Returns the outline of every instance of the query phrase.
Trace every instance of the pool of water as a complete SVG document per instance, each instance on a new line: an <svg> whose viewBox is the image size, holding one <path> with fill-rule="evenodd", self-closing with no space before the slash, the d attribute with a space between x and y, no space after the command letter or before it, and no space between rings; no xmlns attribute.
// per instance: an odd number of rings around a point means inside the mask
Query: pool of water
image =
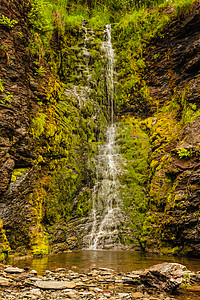
<svg viewBox="0 0 200 300"><path fill-rule="evenodd" d="M21 267L30 267L36 270L40 274L44 273L46 269L51 270L62 267L69 269L73 269L79 272L86 272L94 268L104 267L105 268L110 268L119 272L127 272L135 270L143 270L153 265L164 262L173 262L180 263L186 266L189 270L194 271L200 271L200 259L185 258L165 256L152 255L139 252L129 251L125 251L91 250L78 250L76 251L56 254L40 258L32 258L16 259L9 262L14 266Z"/></svg>

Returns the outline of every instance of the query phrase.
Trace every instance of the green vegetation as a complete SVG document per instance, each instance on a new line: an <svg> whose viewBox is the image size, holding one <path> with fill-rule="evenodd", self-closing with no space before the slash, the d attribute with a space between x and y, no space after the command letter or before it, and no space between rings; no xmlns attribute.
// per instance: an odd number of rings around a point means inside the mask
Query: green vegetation
<svg viewBox="0 0 200 300"><path fill-rule="evenodd" d="M95 153L98 139L103 137L103 133L107 120L97 103L102 102L101 71L103 64L99 51L102 39L96 38L91 49L91 75L95 90L91 89L90 100L84 89L88 79L85 75L79 76L77 72L78 59L80 65L85 66L84 56L80 58L78 45L82 40L85 33L81 27L81 19L88 16L82 14L80 6L68 8L71 13L66 15L66 7L64 2L55 3L51 2L49 8L46 2L36 1L30 16L32 24L32 42L29 47L34 58L34 78L41 85L43 94L42 101L38 98L38 111L33 115L30 133L34 139L36 159L34 163L37 168L38 175L37 184L29 202L32 212L30 247L35 255L44 254L49 251L47 235L44 227L48 227L48 232L52 232L51 228L60 223L65 223L72 218L86 217L91 207L91 192L92 186L91 171L88 166L88 162ZM51 72L47 63L46 60L50 60ZM46 11L42 15L42 8L46 7ZM76 85L74 92L71 84ZM84 94L80 100L78 94ZM48 27L43 27L43 22Z"/></svg>
<svg viewBox="0 0 200 300"><path fill-rule="evenodd" d="M147 10L145 5L139 8L134 8L130 11L126 11L117 23L114 24L113 31L115 47L117 50L117 63L119 67L118 80L119 78L118 97L118 111L123 111L127 106L132 112L144 115L148 115L150 111L152 112L156 110L158 103L156 103L155 99L151 99L148 87L148 72L146 72L146 47L151 39L160 36L162 39L164 30L173 18L179 13L187 12L187 8L190 9L191 5L194 1L187 1L177 0L179 1L162 2L152 9ZM170 8L171 5L175 8L173 14ZM157 53L155 59L159 57L159 53Z"/></svg>
<svg viewBox="0 0 200 300"><path fill-rule="evenodd" d="M184 148L180 148L177 152L179 157L181 158L188 157L192 156L192 150L189 150Z"/></svg>
<svg viewBox="0 0 200 300"><path fill-rule="evenodd" d="M135 236L140 242L142 228L148 207L148 193L147 189L148 177L148 158L150 149L149 138L146 131L146 125L144 121L129 116L123 119L120 124L120 129L119 133L121 137L120 140L121 151L123 155L124 161L124 170L125 170L120 179L123 187L123 194L125 210L130 217L131 221L131 226Z"/></svg>
<svg viewBox="0 0 200 300"><path fill-rule="evenodd" d="M5 231L3 228L3 223L1 219L0 220L0 261L3 261L8 258L9 251L11 250L9 244L9 243L6 236Z"/></svg>
<svg viewBox="0 0 200 300"><path fill-rule="evenodd" d="M196 106L198 105L197 104L188 102L187 100L187 96L190 90L190 86L186 86L181 96L179 99L178 104L179 102L179 108L182 113L181 116L181 120L180 122L182 126L184 126L196 119L199 115L200 117L200 108Z"/></svg>
<svg viewBox="0 0 200 300"><path fill-rule="evenodd" d="M3 83L4 83L2 79L0 79L0 92L2 93L4 91L4 87Z"/></svg>
<svg viewBox="0 0 200 300"><path fill-rule="evenodd" d="M26 172L28 172L29 169L25 168L27 169L23 168L17 168L19 169L14 169L12 174L11 181L13 182L17 180L19 178Z"/></svg>
<svg viewBox="0 0 200 300"><path fill-rule="evenodd" d="M10 28L13 28L18 22L16 20L12 20L5 16L6 15L1 15L0 20L0 25L2 25L6 26Z"/></svg>
<svg viewBox="0 0 200 300"><path fill-rule="evenodd" d="M1 98L0 103L4 104L5 105L11 105L11 100L13 97L13 95L9 92L7 92L1 95L2 100ZM2 84L1 87L2 92L4 89Z"/></svg>

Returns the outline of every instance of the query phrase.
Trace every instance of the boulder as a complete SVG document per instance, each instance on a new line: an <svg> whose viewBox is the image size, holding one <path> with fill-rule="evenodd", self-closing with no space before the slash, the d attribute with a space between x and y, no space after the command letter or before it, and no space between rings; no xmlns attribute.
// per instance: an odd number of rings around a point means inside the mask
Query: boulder
<svg viewBox="0 0 200 300"><path fill-rule="evenodd" d="M185 275L190 273L185 266L177 263L171 263L163 262L165 263L155 265L146 270L140 275L141 279L141 281L144 285L148 287L152 287L157 289L163 291L173 294L179 286L183 281Z"/></svg>

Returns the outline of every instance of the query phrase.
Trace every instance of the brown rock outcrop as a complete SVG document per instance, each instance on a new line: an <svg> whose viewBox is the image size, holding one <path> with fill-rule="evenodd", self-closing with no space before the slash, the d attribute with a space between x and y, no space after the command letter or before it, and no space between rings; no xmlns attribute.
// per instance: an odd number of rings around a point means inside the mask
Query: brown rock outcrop
<svg viewBox="0 0 200 300"><path fill-rule="evenodd" d="M173 196L170 203L166 206L165 219L162 225L161 230L165 233L163 240L169 244L174 245L178 245L180 253L196 256L199 256L200 250L200 218L199 214L200 202L200 174L199 151L199 141L198 137L200 133L200 129L199 125L200 116L190 123L183 129L180 141L177 144L176 149L190 149L190 155L182 158L173 156L169 169L169 172L176 178L173 184L175 188Z"/></svg>
<svg viewBox="0 0 200 300"><path fill-rule="evenodd" d="M174 254L200 256L200 218L199 214L200 202L200 166L199 159L200 117L193 118L191 111L186 124L185 122L186 107L196 106L195 114L198 110L200 106L200 96L199 92L200 80L199 67L200 69L200 57L199 53L200 49L200 3L198 0L194 5L189 14L183 13L168 26L163 36L154 40L148 50L147 62L149 79L148 82L152 98L157 101L161 107L167 105L175 101L177 110L174 114L174 124L177 124L177 133L174 139L168 134L169 143L163 142L161 136L159 145L155 140L160 136L155 134L152 146L152 158L160 164L157 171L153 171L150 184L150 188L155 190L154 184L160 179L158 172L162 173L163 183L160 184L159 189L154 195L156 195L152 201L152 208L159 207L159 198L162 198L162 205L159 211L159 217L155 214L157 224L157 228L154 232L154 237L159 245L164 248L162 252ZM168 159L163 163L165 155L168 154ZM169 109L166 114L172 113L172 108ZM151 246L155 247L155 239ZM164 130L161 123L161 130ZM164 199L162 196L165 191Z"/></svg>
<svg viewBox="0 0 200 300"><path fill-rule="evenodd" d="M0 36L1 40L0 49L1 53L0 60L0 80L1 84L0 103L1 114L0 115L0 195L7 190L9 184L11 179L11 175L14 168L25 168L31 165L32 149L30 138L28 134L28 131L30 123L30 113L33 102L31 98L31 92L29 88L29 79L28 75L29 71L29 56L27 50L28 43L30 34L27 28L28 12L30 9L29 3L22 0L12 1L1 0L0 5L1 17L3 16L8 19L8 24L0 24ZM11 21L15 22L13 26Z"/></svg>
<svg viewBox="0 0 200 300"><path fill-rule="evenodd" d="M200 34L199 30L200 26L200 4L198 0L189 14L181 15L177 18L175 18L165 30L164 36L152 40L151 44L146 53L149 53L147 57L148 79L148 84L152 98L162 104L172 99L172 96L177 96L183 93L183 90L187 88L187 101L190 102L195 103L199 106L200 97L199 93L200 77L199 71L200 65Z"/></svg>
<svg viewBox="0 0 200 300"><path fill-rule="evenodd" d="M0 18L4 18L5 22L0 22L0 37L1 41L0 46L0 124L0 217L3 221L4 228L6 229L6 235L13 247L29 245L29 228L31 221L34 217L33 210L29 204L31 193L35 184L36 168L33 167L35 158L34 143L30 133L31 120L37 110L36 98L34 94L35 90L31 90L30 77L33 76L33 61L28 46L30 42L29 18L28 15L31 9L31 5L29 1L19 0L14 1L0 0L0 9L1 13ZM16 180L16 175L11 182L13 171L20 169L20 179Z"/></svg>

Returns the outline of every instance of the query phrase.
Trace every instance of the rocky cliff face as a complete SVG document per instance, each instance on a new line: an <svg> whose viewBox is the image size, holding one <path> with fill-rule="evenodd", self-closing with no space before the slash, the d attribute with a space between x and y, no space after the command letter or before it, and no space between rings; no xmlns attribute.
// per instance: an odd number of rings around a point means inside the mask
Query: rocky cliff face
<svg viewBox="0 0 200 300"><path fill-rule="evenodd" d="M11 180L11 175L14 168L26 168L31 166L31 158L33 158L31 142L27 132L30 124L30 113L33 102L31 102L31 91L29 85L29 78L28 76L30 59L27 50L30 34L27 28L27 15L29 8L23 1L17 1L13 2L5 1L1 1L1 19L0 23L1 29L1 44L0 48L1 58L0 62L1 66L1 98L0 102L1 110L1 165L0 190L1 194L7 190Z"/></svg>
<svg viewBox="0 0 200 300"><path fill-rule="evenodd" d="M31 115L34 105L34 98L30 88L29 82L30 58L27 49L29 41L30 33L27 26L28 18L28 13L30 10L29 4L22 1L17 1L13 2L7 1L1 1L0 6L1 13L0 22L1 34L0 57L0 84L1 88L0 103L1 112L0 117L1 130L0 137L0 175L0 195L3 196L8 189L11 183L11 177L14 169L21 169L24 175L22 180L27 176L28 168L31 168L33 164L32 161L34 157L33 150L33 143L28 133L30 125ZM0 218L5 217L5 210L7 206L11 208L7 213L7 217L12 224L9 231L15 233L15 226L24 226L18 222L14 226L13 222L18 214L17 211L20 207L24 207L26 202L21 203L16 200L15 192L10 199L6 197L0 200ZM22 198L26 198L24 192ZM17 186L12 190L15 191ZM12 211L14 207L18 207ZM17 201L17 205L14 204ZM6 223L4 218L4 224Z"/></svg>
<svg viewBox="0 0 200 300"><path fill-rule="evenodd" d="M162 253L171 253L193 255L199 256L199 238L200 234L199 221L199 133L199 116L200 112L199 107L200 93L199 95L200 77L199 71L200 63L200 13L200 6L198 1L190 11L172 22L164 35L160 38L153 41L147 51L148 55L146 58L147 64L148 80L147 80L151 96L158 109L149 131L152 150L151 157L151 174L149 186L151 215L154 224L151 233L155 238L154 242L161 247ZM152 239L147 241L147 247L152 247Z"/></svg>

